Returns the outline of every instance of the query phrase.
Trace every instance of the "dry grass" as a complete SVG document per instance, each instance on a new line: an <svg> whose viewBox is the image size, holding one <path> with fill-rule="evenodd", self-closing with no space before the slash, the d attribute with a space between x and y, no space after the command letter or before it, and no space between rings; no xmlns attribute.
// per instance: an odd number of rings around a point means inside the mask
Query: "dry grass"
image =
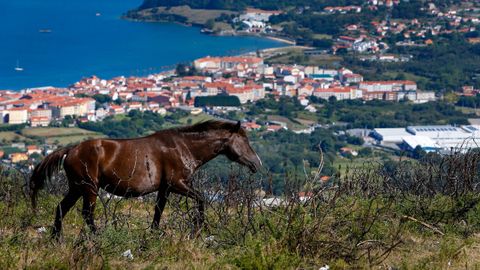
<svg viewBox="0 0 480 270"><path fill-rule="evenodd" d="M285 117L278 115L268 115L267 118L270 121L276 121L286 123L288 129L293 130L299 130L307 128L305 127L307 126L297 123L296 123Z"/></svg>
<svg viewBox="0 0 480 270"><path fill-rule="evenodd" d="M49 137L45 141L49 144L53 144L58 142L59 145L65 145L82 142L83 141L88 139L103 138L107 136L103 135L94 133L93 134L83 135L59 136L55 136Z"/></svg>
<svg viewBox="0 0 480 270"><path fill-rule="evenodd" d="M11 131L7 131L3 132L0 132L0 141L6 140L4 141L9 142L10 142L14 140L18 140L23 141L29 140L27 138L21 135Z"/></svg>
<svg viewBox="0 0 480 270"><path fill-rule="evenodd" d="M73 268L96 269L100 268L241 269L317 269L326 264L335 269L478 269L480 265L480 213L479 178L480 152L470 152L443 157L431 156L419 161L398 162L394 168L386 168L379 164L351 169L342 176L335 176L332 182L326 184L318 182L322 164L314 176L303 179L292 178L286 173L284 193L277 195L283 204L275 207L262 204L258 190L269 186L268 175L251 175L240 169L233 169L225 181L216 178L212 170L202 171L194 177L194 186L201 191L207 204L206 223L198 237L192 237L193 219L197 213L195 204L182 197L171 197L158 231L148 230L153 213L153 197L148 196L141 200L107 199L102 192L97 202L96 222L100 230L94 236L84 228L79 202L64 220L64 239L59 243L51 240L48 234L36 231L40 227L45 227L52 223L54 209L65 189L64 177L55 178L47 187L47 193L41 194L39 212L33 216L24 194L23 184L27 176L20 172L0 171L0 255L0 268L68 269ZM296 195L300 191L313 192L309 200L301 201ZM129 259L121 255L130 248L134 258Z"/></svg>
<svg viewBox="0 0 480 270"><path fill-rule="evenodd" d="M93 135L98 133L78 128L53 128L41 127L39 128L26 128L21 131L21 134L28 137L34 136L41 137L69 136L76 135Z"/></svg>

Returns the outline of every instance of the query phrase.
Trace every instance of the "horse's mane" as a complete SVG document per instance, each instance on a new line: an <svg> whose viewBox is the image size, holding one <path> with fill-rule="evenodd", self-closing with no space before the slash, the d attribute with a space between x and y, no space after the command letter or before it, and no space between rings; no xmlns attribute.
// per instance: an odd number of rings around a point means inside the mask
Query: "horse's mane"
<svg viewBox="0 0 480 270"><path fill-rule="evenodd" d="M216 120L209 120L201 122L200 122L193 125L173 128L170 130L185 133L199 133L212 130L232 130L236 128L237 123L235 122Z"/></svg>

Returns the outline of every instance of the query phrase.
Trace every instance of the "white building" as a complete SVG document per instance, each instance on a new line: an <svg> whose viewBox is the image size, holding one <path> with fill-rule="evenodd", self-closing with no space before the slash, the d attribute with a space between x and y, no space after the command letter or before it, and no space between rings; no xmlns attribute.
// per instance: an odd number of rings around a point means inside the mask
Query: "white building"
<svg viewBox="0 0 480 270"><path fill-rule="evenodd" d="M413 135L404 128L375 128L372 133L372 137L373 137L382 143L400 143L403 141L403 137L409 136Z"/></svg>
<svg viewBox="0 0 480 270"><path fill-rule="evenodd" d="M406 81L399 80L397 81L364 81L359 84L359 88L368 92L383 92L404 91L416 91L417 89L417 85L414 81L410 81L406 80Z"/></svg>
<svg viewBox="0 0 480 270"><path fill-rule="evenodd" d="M366 51L375 49L378 45L375 41L367 40L366 41L358 42L357 42L352 45L352 49L357 52L366 52Z"/></svg>
<svg viewBox="0 0 480 270"><path fill-rule="evenodd" d="M313 93L313 95L319 98L326 99L328 99L333 96L334 97L338 100L353 99L357 97L357 89L352 87L336 87L332 88L317 88Z"/></svg>
<svg viewBox="0 0 480 270"><path fill-rule="evenodd" d="M407 131L412 134L416 136L422 136L430 138L432 140L444 150L461 149L475 148L480 147L476 144L480 141L480 128L476 126L466 126L458 127L447 125L440 126L411 126L407 127Z"/></svg>
<svg viewBox="0 0 480 270"><path fill-rule="evenodd" d="M411 151L420 146L422 150L426 151L427 152L435 152L441 149L441 146L434 142L431 138L424 136L406 136L404 137L403 138L403 143L406 148Z"/></svg>
<svg viewBox="0 0 480 270"><path fill-rule="evenodd" d="M267 26L264 22L260 21L242 21L242 24L247 28L245 29L249 32L264 32L267 27Z"/></svg>
<svg viewBox="0 0 480 270"><path fill-rule="evenodd" d="M425 103L431 101L435 101L436 99L435 92L431 91L417 91L415 103Z"/></svg>

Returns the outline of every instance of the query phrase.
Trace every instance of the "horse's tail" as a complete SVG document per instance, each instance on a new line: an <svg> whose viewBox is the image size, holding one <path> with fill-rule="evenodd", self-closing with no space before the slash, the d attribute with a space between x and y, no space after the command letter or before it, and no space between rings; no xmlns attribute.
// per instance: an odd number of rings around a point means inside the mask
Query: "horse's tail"
<svg viewBox="0 0 480 270"><path fill-rule="evenodd" d="M35 211L36 207L36 200L38 193L38 191L44 187L45 181L47 178L51 178L53 174L60 170L61 165L63 159L74 146L69 146L57 150L45 157L42 162L36 165L33 171L32 175L30 179L30 195L32 206Z"/></svg>

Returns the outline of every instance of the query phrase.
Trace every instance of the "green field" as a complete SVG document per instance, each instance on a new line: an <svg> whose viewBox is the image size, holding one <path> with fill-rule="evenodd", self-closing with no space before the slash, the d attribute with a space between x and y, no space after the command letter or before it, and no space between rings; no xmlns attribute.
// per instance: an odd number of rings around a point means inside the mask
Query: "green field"
<svg viewBox="0 0 480 270"><path fill-rule="evenodd" d="M149 9L142 10L135 12L135 19L139 19L149 21L157 21L164 16L169 15L174 15L183 17L187 19L186 23L194 24L199 25L203 25L209 20L213 20L223 14L229 15L238 13L227 10L205 9L193 9L186 5L184 6L177 6L169 8L161 7Z"/></svg>
<svg viewBox="0 0 480 270"><path fill-rule="evenodd" d="M332 39L332 36L327 34L314 34L313 37L313 39Z"/></svg>
<svg viewBox="0 0 480 270"><path fill-rule="evenodd" d="M62 136L56 136L48 137L46 141L49 144L53 144L66 145L74 143L76 143L84 141L88 139L100 138L104 138L106 136L102 134L90 134L88 135L82 135Z"/></svg>
<svg viewBox="0 0 480 270"><path fill-rule="evenodd" d="M188 124L189 120L190 118L191 120L191 124L195 124L201 122L209 120L214 119L212 116L202 113L203 114L195 115L190 115L179 120L182 124Z"/></svg>
<svg viewBox="0 0 480 270"><path fill-rule="evenodd" d="M322 55L308 56L304 55L303 49L296 48L287 51L285 53L271 57L266 60L266 63L271 64L296 64L314 66L319 66L327 68L333 68L344 59L340 56L330 55Z"/></svg>
<svg viewBox="0 0 480 270"><path fill-rule="evenodd" d="M84 135L95 135L96 133L94 132L78 128L58 128L54 127L56 128L26 128L21 131L21 134L27 137L35 136L42 137L54 137L63 136Z"/></svg>
<svg viewBox="0 0 480 270"><path fill-rule="evenodd" d="M463 113L467 114L474 113L477 115L480 115L480 109L478 109L467 107L455 106L455 109L462 112Z"/></svg>
<svg viewBox="0 0 480 270"><path fill-rule="evenodd" d="M299 130L304 129L307 127L301 124L297 123L296 123L285 117L277 115L268 115L267 117L269 121L274 121L283 122L287 124L287 128L290 130Z"/></svg>
<svg viewBox="0 0 480 270"><path fill-rule="evenodd" d="M428 78L421 76L416 75L412 73L406 72L387 71L383 73L385 79L392 79L390 80L398 79L398 76L405 76L403 77L407 80L417 81L416 82L423 80L427 80Z"/></svg>
<svg viewBox="0 0 480 270"><path fill-rule="evenodd" d="M0 141L3 141L10 142L14 140L25 141L29 139L25 137L12 131L6 131L4 132L0 132Z"/></svg>
<svg viewBox="0 0 480 270"><path fill-rule="evenodd" d="M313 113L306 111L301 111L297 113L297 119L301 120L305 120L309 121L314 122L316 123L318 120L318 116L314 113Z"/></svg>
<svg viewBox="0 0 480 270"><path fill-rule="evenodd" d="M189 121L189 119L191 120L191 124L195 124L201 122L213 119L215 118L211 116L203 113L202 113L198 115L191 115L191 114L182 118L178 119L178 123L179 121L181 125L188 125ZM178 126L178 124L174 124L166 121L162 126L162 129L165 129L174 127Z"/></svg>
<svg viewBox="0 0 480 270"><path fill-rule="evenodd" d="M102 134L78 128L63 128L49 127L47 128L26 128L22 130L18 133L9 131L4 132L0 132L0 143L1 141L0 146L4 146L14 141L20 142L33 143L38 142L40 138L45 139L45 143L52 144L67 145L72 143L76 143L92 138L101 138L106 136Z"/></svg>

